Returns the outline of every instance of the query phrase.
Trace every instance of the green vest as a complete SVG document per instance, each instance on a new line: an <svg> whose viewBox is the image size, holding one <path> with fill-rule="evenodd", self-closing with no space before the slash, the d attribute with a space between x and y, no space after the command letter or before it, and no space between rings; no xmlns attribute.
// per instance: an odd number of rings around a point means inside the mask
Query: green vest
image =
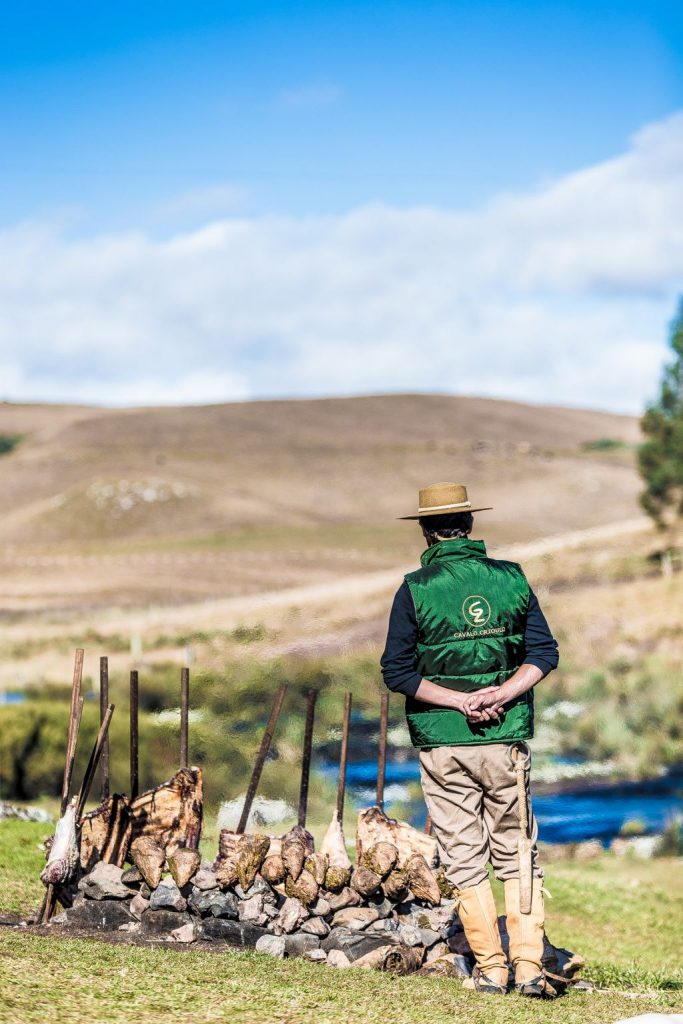
<svg viewBox="0 0 683 1024"><path fill-rule="evenodd" d="M517 563L487 558L484 541L465 539L442 540L428 548L421 557L422 568L404 577L414 600L418 630L416 670L425 678L440 685L465 692L504 683L525 660L524 634L530 586ZM406 701L406 717L413 746L421 748L449 745L487 744L529 739L533 734L533 694L529 691L508 705L497 722L472 724L458 711L439 707L408 697Z"/></svg>

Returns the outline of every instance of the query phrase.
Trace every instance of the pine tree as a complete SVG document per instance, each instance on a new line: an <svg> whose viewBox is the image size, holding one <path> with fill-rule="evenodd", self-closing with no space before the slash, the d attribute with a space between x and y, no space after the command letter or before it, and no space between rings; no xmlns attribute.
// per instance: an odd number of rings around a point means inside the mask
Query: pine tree
<svg viewBox="0 0 683 1024"><path fill-rule="evenodd" d="M641 495L641 504L661 529L668 525L675 532L683 514L683 299L680 300L678 310L670 328L670 343L674 356L673 361L665 367L657 400L648 406L641 421L641 428L646 439L639 449L639 469L646 486Z"/></svg>

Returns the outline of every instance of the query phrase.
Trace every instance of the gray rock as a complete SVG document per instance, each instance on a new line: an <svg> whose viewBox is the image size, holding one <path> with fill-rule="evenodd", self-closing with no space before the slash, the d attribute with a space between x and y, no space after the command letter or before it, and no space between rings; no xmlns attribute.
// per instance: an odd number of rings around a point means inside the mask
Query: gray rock
<svg viewBox="0 0 683 1024"><path fill-rule="evenodd" d="M393 904L387 899L383 897L378 898L378 894L374 894L367 899L367 906L376 910L380 919L389 917L393 912Z"/></svg>
<svg viewBox="0 0 683 1024"><path fill-rule="evenodd" d="M123 870L113 864L99 862L88 875L84 876L78 883L78 889L89 899L94 900L117 899L130 899L133 895L133 891L122 882Z"/></svg>
<svg viewBox="0 0 683 1024"><path fill-rule="evenodd" d="M150 902L150 907L153 910L166 909L181 912L187 910L187 902L180 892L175 882L169 879L161 882L151 895Z"/></svg>
<svg viewBox="0 0 683 1024"><path fill-rule="evenodd" d="M453 954L451 958L450 958L454 968L459 976L464 977L469 977L472 975L474 964L474 960L459 954Z"/></svg>
<svg viewBox="0 0 683 1024"><path fill-rule="evenodd" d="M77 906L73 906L65 911L67 925L83 928L110 931L115 931L123 924L133 921L129 908L130 904L126 901L116 900L85 900Z"/></svg>
<svg viewBox="0 0 683 1024"><path fill-rule="evenodd" d="M266 935L261 936L257 941L255 948L256 952L265 953L274 957L283 958L285 954L285 940L283 936Z"/></svg>
<svg viewBox="0 0 683 1024"><path fill-rule="evenodd" d="M319 947L320 941L318 937L314 935L301 932L297 932L299 933L284 935L286 955L292 957L302 956L304 952Z"/></svg>
<svg viewBox="0 0 683 1024"><path fill-rule="evenodd" d="M342 951L338 949L331 949L326 955L327 962L330 966L342 969L347 968L351 966L351 961L347 955Z"/></svg>
<svg viewBox="0 0 683 1024"><path fill-rule="evenodd" d="M383 918L378 920L377 920L368 925L367 931L375 933L383 933L390 932L395 933L398 929L398 922L390 918Z"/></svg>
<svg viewBox="0 0 683 1024"><path fill-rule="evenodd" d="M449 948L445 941L439 941L426 951L425 963L429 963L435 960L449 955Z"/></svg>
<svg viewBox="0 0 683 1024"><path fill-rule="evenodd" d="M423 908L415 911L413 915L415 919L413 923L422 928L427 928L439 933L444 940L447 936L446 930L450 929L454 914L453 906L445 906L441 905L430 909Z"/></svg>
<svg viewBox="0 0 683 1024"><path fill-rule="evenodd" d="M123 871L121 878L122 884L135 888L139 887L143 880L143 876L137 867L133 866Z"/></svg>
<svg viewBox="0 0 683 1024"><path fill-rule="evenodd" d="M293 933L309 916L308 911L298 899L290 897L286 899L279 913L277 921L282 931L286 933Z"/></svg>
<svg viewBox="0 0 683 1024"><path fill-rule="evenodd" d="M275 906L278 902L278 895L264 878L257 877L246 892L240 885L234 887L235 893L240 900L247 900L259 894L263 899L264 904L267 903Z"/></svg>
<svg viewBox="0 0 683 1024"><path fill-rule="evenodd" d="M135 919L140 920L143 914L149 907L150 901L144 898L140 893L136 893L129 905L130 913Z"/></svg>
<svg viewBox="0 0 683 1024"><path fill-rule="evenodd" d="M367 953L387 944L392 944L398 941L396 933L373 934L366 931L359 932L343 927L338 927L331 930L328 936L321 940L321 946L329 955L333 950L338 950L344 953L350 961L354 961Z"/></svg>
<svg viewBox="0 0 683 1024"><path fill-rule="evenodd" d="M413 925L401 924L398 930L398 934L402 944L411 947L422 945L421 930Z"/></svg>
<svg viewBox="0 0 683 1024"><path fill-rule="evenodd" d="M198 916L210 915L217 918L238 919L238 901L234 893L228 892L224 893L217 889L201 890L195 887L190 894L188 901L189 909Z"/></svg>
<svg viewBox="0 0 683 1024"><path fill-rule="evenodd" d="M264 910L264 914L268 919L273 919L279 916L279 911L277 907L270 904L265 904L263 910Z"/></svg>
<svg viewBox="0 0 683 1024"><path fill-rule="evenodd" d="M139 931L139 923L136 921L131 921L123 923L119 926L118 931L125 932L133 933Z"/></svg>
<svg viewBox="0 0 683 1024"><path fill-rule="evenodd" d="M356 931L362 931L370 924L378 920L379 915L375 909L370 907L350 907L337 911L334 915L332 922L332 927L346 927Z"/></svg>
<svg viewBox="0 0 683 1024"><path fill-rule="evenodd" d="M312 917L303 923L300 927L301 932L309 933L321 937L326 936L330 931L330 927L326 921L321 917Z"/></svg>
<svg viewBox="0 0 683 1024"><path fill-rule="evenodd" d="M308 909L311 915L325 917L330 913L332 908L328 900L322 897L318 897L313 903L309 905Z"/></svg>
<svg viewBox="0 0 683 1024"><path fill-rule="evenodd" d="M439 932L424 928L419 929L421 944L428 948L439 942L441 938Z"/></svg>
<svg viewBox="0 0 683 1024"><path fill-rule="evenodd" d="M345 887L338 893L332 893L326 894L324 898L329 904L330 910L334 912L352 906L360 906L363 901L359 893L349 887Z"/></svg>
<svg viewBox="0 0 683 1024"><path fill-rule="evenodd" d="M142 915L140 922L141 933L150 937L163 938L168 938L175 929L191 922L191 917L187 914L165 909L154 910L150 908Z"/></svg>
<svg viewBox="0 0 683 1024"><path fill-rule="evenodd" d="M238 916L240 921L252 921L258 923L263 916L264 904L262 894L258 893L247 899L241 900L238 905Z"/></svg>
<svg viewBox="0 0 683 1024"><path fill-rule="evenodd" d="M189 943L194 942L196 937L195 930L195 926L194 922L189 922L177 928L176 928L170 933L170 937L173 941L181 943Z"/></svg>
<svg viewBox="0 0 683 1024"><path fill-rule="evenodd" d="M321 948L317 947L306 951L301 955L305 959L314 962L325 962L327 959L327 954Z"/></svg>
<svg viewBox="0 0 683 1024"><path fill-rule="evenodd" d="M209 917L202 920L198 926L198 937L211 941L223 941L232 946L254 948L261 937L267 934L264 929L249 922L243 922ZM147 913L143 921L148 917Z"/></svg>
<svg viewBox="0 0 683 1024"><path fill-rule="evenodd" d="M208 862L203 862L192 880L194 887L202 891L210 891L218 888L218 884L215 873Z"/></svg>

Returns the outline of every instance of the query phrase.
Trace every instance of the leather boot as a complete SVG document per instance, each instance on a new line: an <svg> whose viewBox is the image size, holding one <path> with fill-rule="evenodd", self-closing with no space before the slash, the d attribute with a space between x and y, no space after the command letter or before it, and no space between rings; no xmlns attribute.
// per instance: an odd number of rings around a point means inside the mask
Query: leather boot
<svg viewBox="0 0 683 1024"><path fill-rule="evenodd" d="M477 885L455 891L457 913L463 926L465 934L476 960L476 965L473 976L464 982L464 987L492 994L505 994L507 990L509 971L499 932L496 907L489 878Z"/></svg>
<svg viewBox="0 0 683 1024"><path fill-rule="evenodd" d="M506 880L504 884L510 959L514 968L516 989L523 995L539 997L553 998L558 994L546 978L542 966L544 930L544 905L541 878L535 877L532 880L532 896L531 913L523 914L520 910L520 891L518 878Z"/></svg>

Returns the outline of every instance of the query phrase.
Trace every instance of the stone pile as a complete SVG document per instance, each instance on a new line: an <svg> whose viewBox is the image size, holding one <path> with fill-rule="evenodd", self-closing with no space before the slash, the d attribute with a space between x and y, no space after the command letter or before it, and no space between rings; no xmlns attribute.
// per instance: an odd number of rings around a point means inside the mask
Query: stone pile
<svg viewBox="0 0 683 1024"><path fill-rule="evenodd" d="M53 921L59 925L128 932L143 939L185 943L204 941L247 947L278 957L299 956L336 967L365 966L394 972L469 976L475 963L456 912L449 885L436 864L435 840L387 817L376 807L359 814L356 866L339 846L341 831L335 817L318 852L311 835L298 825L281 838L222 830L216 862L201 862L199 852L181 847L170 853L151 837L141 836L129 848L133 866L127 869L102 861L80 879L73 905ZM570 977L582 962L548 944L547 961L550 969Z"/></svg>

